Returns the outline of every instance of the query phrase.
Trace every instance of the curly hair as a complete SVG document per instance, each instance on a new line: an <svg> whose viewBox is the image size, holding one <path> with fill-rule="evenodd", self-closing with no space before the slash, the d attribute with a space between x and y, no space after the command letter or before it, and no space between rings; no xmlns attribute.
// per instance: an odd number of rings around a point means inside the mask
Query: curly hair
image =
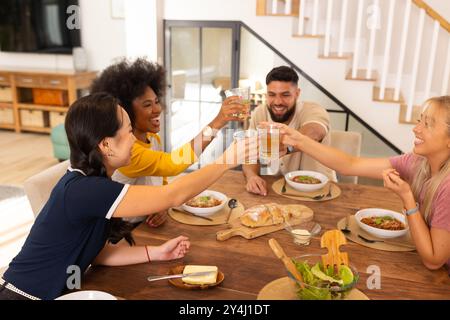
<svg viewBox="0 0 450 320"><path fill-rule="evenodd" d="M156 63L153 63L143 58L137 58L134 62L124 59L106 68L93 82L90 89L90 93L106 92L118 99L121 105L127 112L130 118L132 126L135 127L135 116L132 105L133 100L143 95L147 87L151 87L160 100L163 100L166 88L166 71L164 67Z"/></svg>

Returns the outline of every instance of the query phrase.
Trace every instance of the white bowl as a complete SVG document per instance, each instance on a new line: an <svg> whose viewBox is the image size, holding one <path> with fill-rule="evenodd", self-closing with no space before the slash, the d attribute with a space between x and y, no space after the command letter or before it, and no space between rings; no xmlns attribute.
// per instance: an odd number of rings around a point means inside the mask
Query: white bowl
<svg viewBox="0 0 450 320"><path fill-rule="evenodd" d="M117 298L110 294L105 292L99 291L80 291L76 292L64 295L57 298L54 300L117 300Z"/></svg>
<svg viewBox="0 0 450 320"><path fill-rule="evenodd" d="M407 234L409 229L406 223L406 220L404 215L400 213L393 211L384 209L374 208L364 209L359 211L355 214L355 218L360 228L372 235L381 238L394 238L403 236ZM405 230L386 230L372 227L362 222L361 223L361 219L368 217L373 217L376 216L390 216L402 222L405 226Z"/></svg>
<svg viewBox="0 0 450 320"><path fill-rule="evenodd" d="M285 229L290 233L293 238L295 244L302 245L309 245L310 241L311 241L312 237L316 236L320 233L321 229L321 226L317 223L313 221L308 222L293 226L289 226L287 225ZM303 233L302 231L307 231Z"/></svg>
<svg viewBox="0 0 450 320"><path fill-rule="evenodd" d="M206 190L201 193L194 197L194 198L200 196L212 196L217 199L221 200L223 202L219 205L214 207L204 208L192 207L185 204L182 205L182 208L187 211L194 214L202 216L208 216L213 214L223 209L227 202L228 198L225 194L215 191L210 190Z"/></svg>
<svg viewBox="0 0 450 320"><path fill-rule="evenodd" d="M323 174L319 172L311 171L294 171L290 172L285 175L285 179L290 186L296 190L303 192L311 192L316 191L321 189L327 184L329 180L328 177ZM299 183L292 181L292 177L293 178L300 175L304 175L313 177L318 179L322 182L319 184L309 184Z"/></svg>

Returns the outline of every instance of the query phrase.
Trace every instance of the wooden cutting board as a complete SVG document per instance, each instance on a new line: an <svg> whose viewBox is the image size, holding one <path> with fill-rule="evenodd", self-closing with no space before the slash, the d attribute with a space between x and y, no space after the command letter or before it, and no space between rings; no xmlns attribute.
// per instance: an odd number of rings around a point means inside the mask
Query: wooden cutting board
<svg viewBox="0 0 450 320"><path fill-rule="evenodd" d="M240 236L247 239L252 239L274 232L281 230L285 228L285 224L284 223L271 226L267 226L252 228L242 225L239 218L230 222L230 228L223 230L217 232L216 237L218 241L223 241L235 236ZM288 221L291 226L297 225L303 223L313 220L314 215L313 210L308 207L301 205L297 205L302 211L302 216Z"/></svg>

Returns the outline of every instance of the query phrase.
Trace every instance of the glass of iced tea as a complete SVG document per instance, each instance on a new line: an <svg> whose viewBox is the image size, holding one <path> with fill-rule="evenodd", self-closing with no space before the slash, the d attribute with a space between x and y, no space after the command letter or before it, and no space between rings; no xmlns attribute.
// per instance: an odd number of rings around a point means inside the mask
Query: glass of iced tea
<svg viewBox="0 0 450 320"><path fill-rule="evenodd" d="M230 97L235 96L240 98L240 102L243 107L241 112L239 112L235 114L233 114L233 116L238 118L244 120L249 117L250 109L250 104L251 98L250 87L246 87L242 88L235 88L224 91L227 98Z"/></svg>
<svg viewBox="0 0 450 320"><path fill-rule="evenodd" d="M261 125L257 127L258 136L259 142L258 140L259 150L259 160L261 164L266 165L270 164L273 161L279 159L280 137L280 133L279 128L272 124L262 126Z"/></svg>

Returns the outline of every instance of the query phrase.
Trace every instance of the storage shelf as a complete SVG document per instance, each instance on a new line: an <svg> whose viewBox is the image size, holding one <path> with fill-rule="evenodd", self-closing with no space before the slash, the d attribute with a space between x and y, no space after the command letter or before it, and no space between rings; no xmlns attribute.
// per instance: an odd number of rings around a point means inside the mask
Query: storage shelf
<svg viewBox="0 0 450 320"><path fill-rule="evenodd" d="M0 107L7 108L13 108L13 103L11 102L0 102Z"/></svg>
<svg viewBox="0 0 450 320"><path fill-rule="evenodd" d="M54 106L43 105L29 104L24 104L22 103L17 105L19 109L34 110L48 111L57 112L68 112L69 108L68 106L64 107Z"/></svg>
<svg viewBox="0 0 450 320"><path fill-rule="evenodd" d="M0 129L7 129L14 130L15 128L14 124L1 124L0 122Z"/></svg>
<svg viewBox="0 0 450 320"><path fill-rule="evenodd" d="M44 133L51 133L51 128L47 127L41 127L25 126L21 125L21 130L24 131L28 131Z"/></svg>
<svg viewBox="0 0 450 320"><path fill-rule="evenodd" d="M78 90L88 89L97 75L96 71L79 72L67 70L24 69L12 68L6 70L3 66L0 70L0 87L11 87L13 102L0 102L0 106L5 112L5 108L13 110L15 123L0 125L0 129L12 129L19 133L22 131L44 133L51 133L51 126L43 127L22 125L20 113L26 110L31 111L42 112L45 120L52 116L56 119L65 115L68 111L71 104L75 102L79 94ZM41 104L35 104L31 101L39 102L35 98L31 89L48 89L62 91L62 94L68 96L63 101L64 106L44 105L48 103L53 100L43 100ZM39 91L37 91L36 96L39 96ZM10 119L4 119L5 122ZM43 125L47 125L46 121Z"/></svg>

